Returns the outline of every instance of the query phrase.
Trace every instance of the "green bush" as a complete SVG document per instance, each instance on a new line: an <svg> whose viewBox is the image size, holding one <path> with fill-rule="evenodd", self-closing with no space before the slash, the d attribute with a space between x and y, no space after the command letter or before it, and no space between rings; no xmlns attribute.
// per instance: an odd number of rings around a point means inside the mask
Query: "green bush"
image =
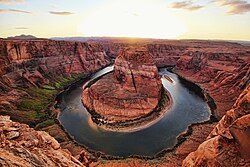
<svg viewBox="0 0 250 167"><path fill-rule="evenodd" d="M58 91L73 83L75 81L79 79L85 75L81 74L76 74L71 77L59 76L54 78L53 81L55 82L53 82L48 85L41 85L37 88L22 89L29 94L22 97L20 102L17 105L17 109L20 111L24 111L25 113L25 119L30 119L31 123L35 121L38 127L41 126L48 125L55 122L51 122L50 115L49 106L54 102L54 98ZM42 123L40 124L42 125L38 124L37 123Z"/></svg>
<svg viewBox="0 0 250 167"><path fill-rule="evenodd" d="M46 127L53 125L55 123L53 119L49 119L36 125L34 129L37 130L39 130Z"/></svg>

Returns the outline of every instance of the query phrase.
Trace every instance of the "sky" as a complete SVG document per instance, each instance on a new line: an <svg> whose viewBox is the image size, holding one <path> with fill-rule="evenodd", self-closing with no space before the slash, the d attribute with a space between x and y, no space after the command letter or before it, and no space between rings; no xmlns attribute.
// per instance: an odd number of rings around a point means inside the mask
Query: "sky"
<svg viewBox="0 0 250 167"><path fill-rule="evenodd" d="M176 1L172 0L0 0L0 37L16 36L21 34L32 35L43 38L60 37L81 37L98 36L127 37L157 38L168 39L211 39L234 40L243 40L250 41L250 0L180 0Z"/></svg>

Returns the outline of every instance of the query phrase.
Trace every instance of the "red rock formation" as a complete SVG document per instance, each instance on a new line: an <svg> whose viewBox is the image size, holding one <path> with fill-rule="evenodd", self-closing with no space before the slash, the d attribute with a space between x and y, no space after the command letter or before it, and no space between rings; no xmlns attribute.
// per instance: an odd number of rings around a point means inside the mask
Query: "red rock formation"
<svg viewBox="0 0 250 167"><path fill-rule="evenodd" d="M102 51L102 47L95 43L87 43L62 41L42 40L1 40L0 43L0 109L7 112L12 112L19 100L25 93L23 90L18 90L18 89L39 87L41 85L46 85L54 82L63 77L69 77L78 74L90 74L109 64L110 62L108 57L104 51Z"/></svg>
<svg viewBox="0 0 250 167"><path fill-rule="evenodd" d="M225 116L222 118L206 140L206 141L201 144L196 151L189 154L185 159L182 166L225 166L229 167L242 166L249 166L250 164L250 128L250 84L241 94L234 105L232 109L227 112Z"/></svg>
<svg viewBox="0 0 250 167"><path fill-rule="evenodd" d="M158 103L160 97L161 91L161 81L159 76L158 71L152 59L146 50L134 49L131 48L124 51L116 58L114 68L114 72L105 76L83 92L82 99L83 103L88 109L93 110L97 113L109 120L129 120L138 118L146 115L154 110Z"/></svg>
<svg viewBox="0 0 250 167"><path fill-rule="evenodd" d="M77 167L84 166L82 163L72 156L70 152L61 148L59 143L52 137L47 133L43 131L35 131L34 129L30 128L26 125L11 121L9 116L0 116L0 166L73 166Z"/></svg>
<svg viewBox="0 0 250 167"><path fill-rule="evenodd" d="M176 72L180 75L187 79L199 84L205 91L209 93L214 100L217 106L215 113L216 117L220 119L224 115L226 111L230 109L244 87L249 83L250 73L250 63L249 58L247 54L247 49L245 52L234 49L229 50L229 51L224 48L211 48L198 50L196 49L190 49L186 51L184 55L182 55L177 63L176 68Z"/></svg>
<svg viewBox="0 0 250 167"><path fill-rule="evenodd" d="M19 87L30 87L35 86L39 84L48 84L51 78L50 77L61 75L69 75L75 73L91 73L109 64L106 53L101 50L101 46L94 43L89 44L87 43L74 42L58 41L42 40L26 41L12 41L6 40L4 41L0 41L0 54L1 52L0 61L1 67L0 71L1 79L0 81L2 84L9 85L14 88Z"/></svg>
<svg viewBox="0 0 250 167"><path fill-rule="evenodd" d="M171 44L167 44L161 43L163 44L158 43L160 44L147 44L146 47L147 47L149 52L152 56L155 62L158 67L165 66L175 66L181 55L183 54L187 47L185 46L180 46Z"/></svg>

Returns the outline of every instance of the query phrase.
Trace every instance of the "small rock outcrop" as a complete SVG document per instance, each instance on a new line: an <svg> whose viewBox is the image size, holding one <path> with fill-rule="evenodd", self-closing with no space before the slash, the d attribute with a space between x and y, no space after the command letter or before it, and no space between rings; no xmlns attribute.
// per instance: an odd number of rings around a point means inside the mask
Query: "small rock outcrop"
<svg viewBox="0 0 250 167"><path fill-rule="evenodd" d="M0 116L0 166L68 166L83 167L84 165L74 157L73 157L69 151L61 148L59 143L52 137L47 133L43 131L36 131L28 126L28 125L15 122L11 121L9 116Z"/></svg>
<svg viewBox="0 0 250 167"><path fill-rule="evenodd" d="M91 111L93 111L107 119L116 121L121 120L131 120L139 118L144 116L148 114L153 111L156 107L160 98L162 86L160 77L158 73L157 67L155 65L153 60L145 48L127 48L116 58L114 68L114 72L110 74L106 75L99 80L90 87L85 89L82 96L82 101L85 106Z"/></svg>

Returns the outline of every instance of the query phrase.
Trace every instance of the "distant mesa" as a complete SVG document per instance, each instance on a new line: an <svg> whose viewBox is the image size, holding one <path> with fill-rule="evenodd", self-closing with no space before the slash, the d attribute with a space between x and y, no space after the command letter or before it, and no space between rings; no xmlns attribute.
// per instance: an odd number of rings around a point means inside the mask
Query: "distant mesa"
<svg viewBox="0 0 250 167"><path fill-rule="evenodd" d="M26 40L39 39L37 37L30 35L26 35L22 34L22 35L10 37L7 37L7 39L13 39L22 40Z"/></svg>
<svg viewBox="0 0 250 167"><path fill-rule="evenodd" d="M143 48L127 48L116 58L113 72L104 76L99 80L89 87L84 90L82 96L82 101L85 107L87 107L90 112L94 116L98 116L97 118L103 119L104 123L113 123L121 121L125 121L138 120L148 115L155 110L158 105L162 92L162 83L159 75L158 70L152 58L149 54L147 50Z"/></svg>

